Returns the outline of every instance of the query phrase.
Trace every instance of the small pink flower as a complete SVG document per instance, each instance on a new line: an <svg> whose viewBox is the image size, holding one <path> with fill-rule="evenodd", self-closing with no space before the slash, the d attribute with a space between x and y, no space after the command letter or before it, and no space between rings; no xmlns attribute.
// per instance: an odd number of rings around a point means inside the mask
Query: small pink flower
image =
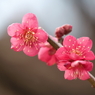
<svg viewBox="0 0 95 95"><path fill-rule="evenodd" d="M47 34L44 30L40 29L39 30L38 23L37 19L35 15L31 13L29 13L25 15L24 16L22 20L22 24L18 23L14 23L9 26L8 28L8 32L9 36L10 36L12 37L10 41L11 41L12 44L11 49L14 49L16 51L22 51L22 49L24 53L29 56L33 56L37 55L40 48L40 44L46 42L48 38Z"/></svg>
<svg viewBox="0 0 95 95"><path fill-rule="evenodd" d="M59 61L57 67L58 65L58 69L62 71L65 71L65 75L64 75L66 79L70 80L78 78L82 80L85 80L89 78L89 77L88 71L91 71L93 66L93 63L89 62L89 60L94 60L95 58L95 56L93 52L89 50L92 48L92 41L87 37L82 37L78 39L74 38L76 37L70 36L68 36L64 38L63 45L64 47L59 48L56 53L56 56Z"/></svg>
<svg viewBox="0 0 95 95"><path fill-rule="evenodd" d="M56 51L47 41L40 49L38 54L38 58L42 61L48 63L46 64L50 66L53 65L57 62L57 60L55 56ZM57 38L52 37L53 39L57 41Z"/></svg>

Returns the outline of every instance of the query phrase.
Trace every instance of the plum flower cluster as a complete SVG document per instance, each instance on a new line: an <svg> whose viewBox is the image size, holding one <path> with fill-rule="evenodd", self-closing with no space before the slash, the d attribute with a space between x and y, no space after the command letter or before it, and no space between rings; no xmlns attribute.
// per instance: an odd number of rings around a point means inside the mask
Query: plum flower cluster
<svg viewBox="0 0 95 95"><path fill-rule="evenodd" d="M76 39L76 38L72 36L68 36L64 38L63 45L64 47L59 48L56 53L57 59L58 57L58 62L57 66L60 71L65 71L65 76L64 74L65 79L71 80L74 79L78 78L82 80L86 80L86 79L90 78L88 71L91 71L93 67L93 63L88 60L94 60L95 58L95 57L94 53L90 50L92 47L92 41L87 37L83 37Z"/></svg>
<svg viewBox="0 0 95 95"><path fill-rule="evenodd" d="M43 29L39 28L37 18L34 14L30 13L29 13L25 15L24 16L21 24L19 23L14 23L9 26L8 27L7 32L8 30L8 35L11 36L10 43L11 41L11 49L12 49L18 52L19 51L23 51L26 55L30 56L34 56L38 54L38 59L39 59L44 62L48 65L51 66L55 64L55 62L57 66L60 71L65 71L64 78L70 80L78 78L82 80L85 80L90 78L89 74L88 72L92 70L93 66L93 63L89 61L95 59L95 55L94 54L91 50L92 46L92 40L88 37L82 37L77 39L73 36L69 35L65 37L62 43L62 47L61 47L57 50L46 40L48 40L48 36L46 32ZM52 37L51 35L52 40L54 40L57 44L58 42L58 40L64 35L66 35L72 31L72 26L68 24L60 27L56 28L55 35L55 37Z"/></svg>

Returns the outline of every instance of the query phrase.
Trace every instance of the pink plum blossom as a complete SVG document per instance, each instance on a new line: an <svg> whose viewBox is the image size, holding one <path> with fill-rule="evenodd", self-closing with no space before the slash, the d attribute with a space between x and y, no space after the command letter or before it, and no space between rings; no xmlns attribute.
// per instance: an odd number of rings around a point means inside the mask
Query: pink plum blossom
<svg viewBox="0 0 95 95"><path fill-rule="evenodd" d="M38 27L38 23L37 19L35 15L31 13L29 13L25 15L24 16L22 20L22 24L18 23L14 23L9 26L7 30L8 30L8 32L9 36L13 37L11 39L11 41L10 39L12 46L11 44L11 49L14 49L16 51L23 51L26 55L30 56L34 56L37 55L41 46L39 45L47 41L48 37L46 32Z"/></svg>
<svg viewBox="0 0 95 95"><path fill-rule="evenodd" d="M40 49L38 54L38 58L42 61L48 63L46 64L50 66L53 65L57 62L56 56L55 55L56 51L47 41ZM57 41L57 38L51 37L52 38Z"/></svg>
<svg viewBox="0 0 95 95"><path fill-rule="evenodd" d="M64 73L65 80L66 79L70 80L78 78L82 80L86 80L86 79L90 78L88 71L91 71L93 67L93 63L88 61L90 60L94 60L95 58L95 57L94 53L90 50L92 47L92 40L91 42L90 38L86 37L82 37L77 39L75 37L71 36L67 36L66 38L65 36L63 43L63 47L59 48L56 53L56 56L58 60L58 62L57 66L60 71L65 71L65 75Z"/></svg>

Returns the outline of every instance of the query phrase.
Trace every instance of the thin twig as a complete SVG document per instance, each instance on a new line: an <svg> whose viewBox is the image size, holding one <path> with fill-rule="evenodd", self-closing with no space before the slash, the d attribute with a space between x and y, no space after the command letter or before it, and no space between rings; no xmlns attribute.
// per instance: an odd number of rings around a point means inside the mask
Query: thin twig
<svg viewBox="0 0 95 95"><path fill-rule="evenodd" d="M48 40L47 40L56 50L61 47L63 46L59 43L58 43L55 41L48 35Z"/></svg>
<svg viewBox="0 0 95 95"><path fill-rule="evenodd" d="M93 88L95 88L95 77L89 72L88 72L90 76L90 78L88 80L92 85Z"/></svg>

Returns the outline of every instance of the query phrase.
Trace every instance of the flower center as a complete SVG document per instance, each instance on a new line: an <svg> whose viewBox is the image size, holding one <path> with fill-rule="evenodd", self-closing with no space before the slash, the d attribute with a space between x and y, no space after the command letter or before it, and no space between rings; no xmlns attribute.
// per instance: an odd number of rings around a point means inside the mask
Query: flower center
<svg viewBox="0 0 95 95"><path fill-rule="evenodd" d="M72 52L80 56L82 56L82 53L78 50L72 49Z"/></svg>
<svg viewBox="0 0 95 95"><path fill-rule="evenodd" d="M29 40L34 39L34 34L36 33L29 31L27 32L26 32L25 36L25 40Z"/></svg>
<svg viewBox="0 0 95 95"><path fill-rule="evenodd" d="M36 34L32 31L28 31L27 33L26 31L24 38L26 39L24 40L27 46L28 43L30 45L35 42L37 41L37 37L33 36Z"/></svg>

